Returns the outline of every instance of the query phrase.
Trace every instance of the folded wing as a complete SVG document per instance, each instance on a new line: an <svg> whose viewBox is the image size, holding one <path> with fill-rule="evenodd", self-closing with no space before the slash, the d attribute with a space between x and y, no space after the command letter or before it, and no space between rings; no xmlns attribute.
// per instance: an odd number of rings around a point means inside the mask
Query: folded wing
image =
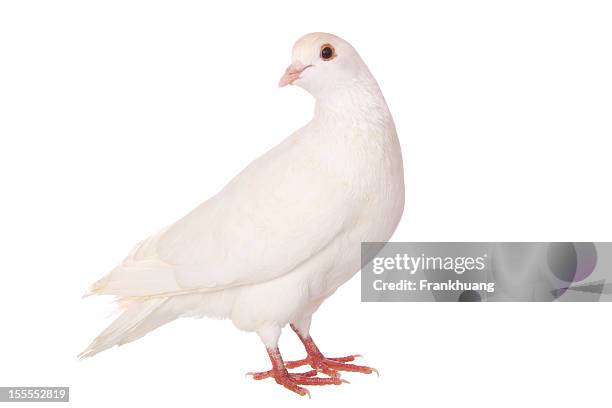
<svg viewBox="0 0 612 408"><path fill-rule="evenodd" d="M91 292L97 294L109 294L121 297L152 296L198 291L203 292L268 281L290 273L298 266L322 251L344 232L347 218L351 216L351 190L331 169L325 167L303 146L295 146L300 142L289 138L287 141L252 163L217 195L202 204L182 219L136 246L130 255L121 264L93 286Z"/></svg>

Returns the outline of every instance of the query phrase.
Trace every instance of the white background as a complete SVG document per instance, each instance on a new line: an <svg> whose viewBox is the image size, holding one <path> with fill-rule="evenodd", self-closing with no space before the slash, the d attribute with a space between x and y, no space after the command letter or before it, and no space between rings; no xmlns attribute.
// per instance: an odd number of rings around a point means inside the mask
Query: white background
<svg viewBox="0 0 612 408"><path fill-rule="evenodd" d="M610 304L361 304L358 275L343 287L314 315L313 336L329 355L363 353L364 363L379 368L382 377L346 374L352 384L311 390L314 400L301 399L270 381L256 382L243 376L246 371L267 369L269 362L257 335L238 332L228 321L184 320L174 322L133 343L80 362L75 357L106 324L111 305L103 299L79 300L86 287L122 259L134 243L178 218L217 191L249 162L309 120L314 100L299 88L276 89L276 83L289 62L293 41L309 31L329 31L344 37L356 47L378 80L394 115L403 148L407 188L406 212L393 240L436 241L581 241L612 240L610 138L612 134L612 10L609 1L468 1L356 2L334 5L327 1L269 3L228 1L214 5L196 1L122 1L3 1L0 5L0 170L2 197L0 204L0 385L70 385L72 405L81 407L144 406L200 407L241 404L287 407L299 404L432 407L601 406L609 405ZM304 353L290 330L285 332L280 343L286 358L300 358Z"/></svg>

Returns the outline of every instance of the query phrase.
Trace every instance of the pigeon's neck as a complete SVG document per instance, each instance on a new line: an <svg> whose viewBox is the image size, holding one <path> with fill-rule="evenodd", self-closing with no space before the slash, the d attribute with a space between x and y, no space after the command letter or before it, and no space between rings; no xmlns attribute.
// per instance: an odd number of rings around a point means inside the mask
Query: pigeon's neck
<svg viewBox="0 0 612 408"><path fill-rule="evenodd" d="M356 78L354 82L348 86L332 89L316 97L315 111L313 121L315 123L338 126L359 126L365 124L372 124L388 122L391 116L384 98L374 78L369 75L365 75L361 77Z"/></svg>

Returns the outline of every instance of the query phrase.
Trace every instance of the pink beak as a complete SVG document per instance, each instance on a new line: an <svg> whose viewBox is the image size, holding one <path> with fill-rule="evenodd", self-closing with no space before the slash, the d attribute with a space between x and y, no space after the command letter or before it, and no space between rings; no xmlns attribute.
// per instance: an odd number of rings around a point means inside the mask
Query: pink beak
<svg viewBox="0 0 612 408"><path fill-rule="evenodd" d="M299 63L289 65L284 74L281 78L278 84L279 87L283 87L287 85L292 84L296 80L300 78L300 74L307 68L311 67L311 65L304 66L303 64Z"/></svg>

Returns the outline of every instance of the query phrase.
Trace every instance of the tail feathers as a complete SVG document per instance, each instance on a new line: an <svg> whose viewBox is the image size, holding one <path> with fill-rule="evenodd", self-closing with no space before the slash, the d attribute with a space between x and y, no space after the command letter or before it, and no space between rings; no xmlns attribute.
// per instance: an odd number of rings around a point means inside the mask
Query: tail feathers
<svg viewBox="0 0 612 408"><path fill-rule="evenodd" d="M161 262L155 261L143 261L137 263L128 265L122 264L116 267L99 280L94 283L83 296L85 298L94 295L111 295L120 298L140 297L161 296L185 292L186 290L178 284L175 278L175 273L173 268Z"/></svg>
<svg viewBox="0 0 612 408"><path fill-rule="evenodd" d="M180 317L179 313L172 309L172 305L177 298L168 298L164 304L156 309L155 312L150 314L125 336L122 339L118 345L122 345L136 340L142 337L149 332L154 330L161 326L174 320Z"/></svg>
<svg viewBox="0 0 612 408"><path fill-rule="evenodd" d="M121 345L137 339L143 336L148 332L178 317L171 309L163 310L163 305L170 300L167 298L152 298L150 299L129 301L125 310L118 318L97 337L93 341L78 357L82 359L93 356L100 352L117 345Z"/></svg>

